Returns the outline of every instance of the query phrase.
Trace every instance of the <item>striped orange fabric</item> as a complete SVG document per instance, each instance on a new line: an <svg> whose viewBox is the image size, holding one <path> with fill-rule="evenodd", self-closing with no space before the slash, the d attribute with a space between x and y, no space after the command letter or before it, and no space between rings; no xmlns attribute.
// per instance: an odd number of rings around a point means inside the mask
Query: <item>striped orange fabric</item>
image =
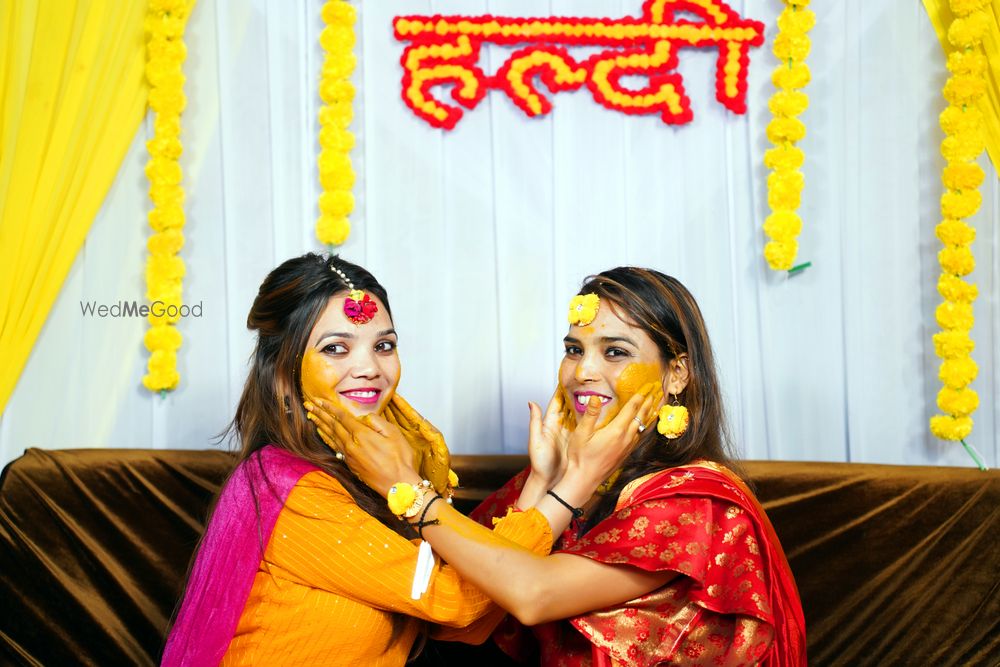
<svg viewBox="0 0 1000 667"><path fill-rule="evenodd" d="M403 666L420 626L415 622L409 623L401 637L389 647L392 614L402 614L445 626L449 629L439 634L464 641L483 640L504 614L478 589L462 580L453 568L438 561L427 592L418 600L411 600L410 591L417 558L418 542L405 539L359 508L339 482L320 470L306 474L292 490L278 518L233 639L221 664L226 665L332 664L340 665ZM548 554L553 540L547 521L539 512L532 510L504 518L494 529L495 534L536 553Z"/></svg>

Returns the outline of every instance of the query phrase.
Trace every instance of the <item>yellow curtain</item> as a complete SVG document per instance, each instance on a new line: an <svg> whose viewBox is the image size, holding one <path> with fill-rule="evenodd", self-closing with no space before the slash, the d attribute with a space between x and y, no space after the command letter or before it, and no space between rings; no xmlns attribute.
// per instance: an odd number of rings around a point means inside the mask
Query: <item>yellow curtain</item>
<svg viewBox="0 0 1000 667"><path fill-rule="evenodd" d="M0 280L0 415L5 407L49 311L103 201L143 117L146 105L144 20L147 2L109 0L5 0L0 1Z"/></svg>
<svg viewBox="0 0 1000 667"><path fill-rule="evenodd" d="M988 61L988 69L985 75L987 83L987 93L979 104L984 115L987 151L996 171L1000 176L1000 0L992 0L984 10L990 15L989 29L983 39L983 48ZM946 55L955 49L947 40L947 30L954 16L949 7L949 0L923 0L923 3L944 50Z"/></svg>

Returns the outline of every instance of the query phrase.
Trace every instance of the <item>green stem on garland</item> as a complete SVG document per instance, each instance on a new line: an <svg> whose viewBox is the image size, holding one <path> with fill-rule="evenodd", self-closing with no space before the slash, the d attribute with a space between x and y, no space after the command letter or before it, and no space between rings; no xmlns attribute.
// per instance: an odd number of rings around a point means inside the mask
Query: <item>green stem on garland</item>
<svg viewBox="0 0 1000 667"><path fill-rule="evenodd" d="M793 276L797 275L812 265L812 261L808 261L797 265L788 270L789 276Z"/></svg>
<svg viewBox="0 0 1000 667"><path fill-rule="evenodd" d="M985 471L989 470L980 457L977 451L963 439L960 442L981 471Z"/></svg>

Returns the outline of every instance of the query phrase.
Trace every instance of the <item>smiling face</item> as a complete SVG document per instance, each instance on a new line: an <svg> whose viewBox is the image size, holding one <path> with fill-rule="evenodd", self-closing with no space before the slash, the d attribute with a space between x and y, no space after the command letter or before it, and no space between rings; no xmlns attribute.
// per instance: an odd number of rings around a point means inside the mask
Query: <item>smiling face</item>
<svg viewBox="0 0 1000 667"><path fill-rule="evenodd" d="M608 301L604 299L595 318L588 326L573 325L564 339L565 355L560 365L559 380L565 402L573 408L567 412L578 420L585 410L590 396L597 395L604 404L597 424L602 425L610 421L637 391L648 382L664 382L665 367L657 345L643 330L622 320Z"/></svg>
<svg viewBox="0 0 1000 667"><path fill-rule="evenodd" d="M401 369L397 351L397 337L391 320L381 301L370 295L379 308L373 319L365 324L355 324L348 319L343 310L346 294L331 297L310 333L302 356L301 373L301 387L304 395L330 400L337 400L356 416L380 413L394 394L400 378Z"/></svg>

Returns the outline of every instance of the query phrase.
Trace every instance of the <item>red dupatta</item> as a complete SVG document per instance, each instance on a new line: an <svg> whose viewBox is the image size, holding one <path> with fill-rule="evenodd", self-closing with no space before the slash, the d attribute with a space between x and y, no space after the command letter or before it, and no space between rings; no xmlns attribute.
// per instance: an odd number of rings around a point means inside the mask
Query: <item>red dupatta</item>
<svg viewBox="0 0 1000 667"><path fill-rule="evenodd" d="M231 642L275 523L292 489L303 475L319 468L276 446L268 445L253 454L236 468L224 486L203 537L184 594L182 605L168 637L161 664L170 667L199 667L219 664Z"/></svg>
<svg viewBox="0 0 1000 667"><path fill-rule="evenodd" d="M722 658L721 664L754 660L768 667L798 667L805 664L805 628L798 592L778 539L760 504L739 478L720 465L709 462L697 462L637 479L624 489L614 512L579 540L565 545L562 550L606 563L625 564L649 571L671 570L686 576L675 578L663 588L612 610L597 611L570 619L571 624L593 643L594 666L612 664L612 659L629 664L652 665L669 658L699 664L708 663L711 656Z"/></svg>
<svg viewBox="0 0 1000 667"><path fill-rule="evenodd" d="M710 462L698 462L637 478L622 491L615 512L579 539L569 530L563 535L560 551L607 563L628 565L650 571L672 570L680 574L658 590L610 609L592 612L568 620L577 633L561 621L531 628L540 641L543 664L584 664L590 659L595 667L617 664L652 665L676 661L682 664L743 664L757 662L768 667L799 667L805 665L805 627L797 590L779 541L761 506L739 478L721 466ZM525 633L509 618L494 637L503 649L514 656L526 657ZM474 516L482 520L486 511L497 512L515 501L523 481L523 474L481 505Z"/></svg>

